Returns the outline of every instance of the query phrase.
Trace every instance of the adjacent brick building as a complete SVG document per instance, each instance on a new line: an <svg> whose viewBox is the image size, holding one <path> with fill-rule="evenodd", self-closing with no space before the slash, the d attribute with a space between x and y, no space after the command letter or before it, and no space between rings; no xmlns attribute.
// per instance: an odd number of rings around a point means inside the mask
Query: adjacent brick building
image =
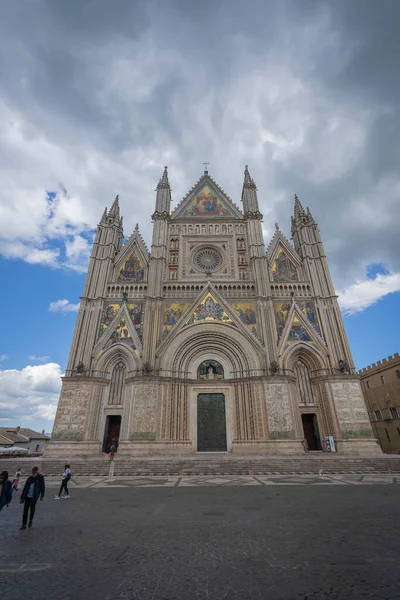
<svg viewBox="0 0 400 600"><path fill-rule="evenodd" d="M375 437L379 440L382 450L386 453L400 453L400 357L398 353L392 355L359 371L362 388Z"/></svg>

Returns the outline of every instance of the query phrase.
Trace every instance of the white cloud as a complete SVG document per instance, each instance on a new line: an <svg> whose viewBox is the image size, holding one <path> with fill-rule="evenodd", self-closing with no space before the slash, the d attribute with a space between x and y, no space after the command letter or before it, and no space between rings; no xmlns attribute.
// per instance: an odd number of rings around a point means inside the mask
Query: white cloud
<svg viewBox="0 0 400 600"><path fill-rule="evenodd" d="M46 355L42 356L31 355L27 357L29 358L28 359L32 361L36 361L43 362L49 359L51 357Z"/></svg>
<svg viewBox="0 0 400 600"><path fill-rule="evenodd" d="M0 354L0 361L3 361L8 359L9 358L7 354L3 353L5 354Z"/></svg>
<svg viewBox="0 0 400 600"><path fill-rule="evenodd" d="M354 284L349 286L339 293L339 303L344 314L349 315L360 312L372 305L388 294L400 291L400 273L390 273L388 274L377 274L374 279L367 279L362 281L358 281Z"/></svg>
<svg viewBox="0 0 400 600"><path fill-rule="evenodd" d="M49 308L50 311L55 312L69 312L78 311L79 309L80 304L72 304L66 299L61 299L54 302L50 303Z"/></svg>
<svg viewBox="0 0 400 600"><path fill-rule="evenodd" d="M19 425L23 426L27 422L34 428L49 430L57 406L61 384L62 371L59 364L53 363L48 363L43 365L28 366L20 370L0 370L0 416L2 421L14 426Z"/></svg>

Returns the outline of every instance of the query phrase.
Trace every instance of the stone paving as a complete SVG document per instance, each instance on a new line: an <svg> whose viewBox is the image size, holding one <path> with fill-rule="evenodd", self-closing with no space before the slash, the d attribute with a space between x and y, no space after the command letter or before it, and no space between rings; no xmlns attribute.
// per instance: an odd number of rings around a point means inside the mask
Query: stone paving
<svg viewBox="0 0 400 600"><path fill-rule="evenodd" d="M399 476L372 474L360 474L324 475L318 476L309 474L309 476L304 475L236 476L223 475L219 476L211 476L207 475L187 477L171 476L149 477L142 476L134 477L74 477L69 485L71 489L92 487L96 488L135 487L197 487L210 486L214 487L237 486L286 485L358 485L385 484L398 484ZM46 477L47 486L51 488L58 488L60 484L60 479L55 477Z"/></svg>
<svg viewBox="0 0 400 600"><path fill-rule="evenodd" d="M0 551L0 596L6 600L54 600L260 600L349 600L360 599L396 600L400 599L399 564L400 489L394 477L356 474L335 476L187 477L74 478L70 484L71 499L60 501L52 500L60 479L48 477L46 498L38 504L33 529L19 531L22 508L15 496L11 505L0 513L1 534Z"/></svg>

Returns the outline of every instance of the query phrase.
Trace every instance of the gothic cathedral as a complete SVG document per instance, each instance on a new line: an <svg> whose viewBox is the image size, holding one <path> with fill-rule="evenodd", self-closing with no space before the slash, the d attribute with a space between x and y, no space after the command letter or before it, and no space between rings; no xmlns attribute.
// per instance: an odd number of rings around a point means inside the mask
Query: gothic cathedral
<svg viewBox="0 0 400 600"><path fill-rule="evenodd" d="M157 186L151 253L147 248L137 226L125 243L117 196L109 212L106 208L97 229L54 426L47 454L59 455L73 451L75 455L97 456L114 442L120 454L184 454L206 452L292 454L333 449L340 453L380 452L374 440L317 225L309 209L305 210L296 196L291 224L293 246L277 228L265 250L256 184L245 167L240 210L206 171L176 208L171 212L171 191L166 167Z"/></svg>

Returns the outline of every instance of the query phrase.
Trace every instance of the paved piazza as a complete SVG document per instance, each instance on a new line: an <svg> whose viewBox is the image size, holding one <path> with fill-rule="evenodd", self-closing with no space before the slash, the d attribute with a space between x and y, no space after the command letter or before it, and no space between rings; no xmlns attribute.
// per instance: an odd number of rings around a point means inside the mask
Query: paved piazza
<svg viewBox="0 0 400 600"><path fill-rule="evenodd" d="M9 508L1 511L0 580L1 597L10 600L31 599L155 600L280 599L297 600L396 599L400 598L399 565L400 488L395 477L374 475L299 476L221 477L84 478L73 480L70 486L71 499L56 502L52 499L60 480L47 477L47 494L43 503L38 503L33 529L19 531L22 508L15 497Z"/></svg>

